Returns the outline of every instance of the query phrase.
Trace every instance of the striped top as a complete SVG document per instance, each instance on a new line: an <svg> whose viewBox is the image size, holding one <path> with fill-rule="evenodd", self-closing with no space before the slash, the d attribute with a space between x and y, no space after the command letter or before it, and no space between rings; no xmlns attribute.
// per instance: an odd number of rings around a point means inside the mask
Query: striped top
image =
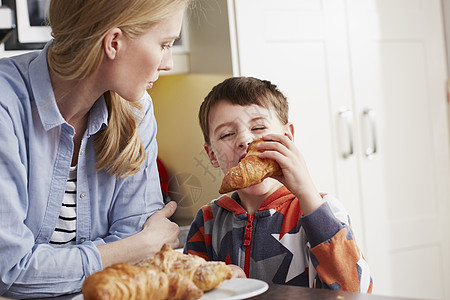
<svg viewBox="0 0 450 300"><path fill-rule="evenodd" d="M68 245L75 244L76 238L76 199L77 177L77 171L76 167L70 167L69 175L67 180L65 193L61 208L59 217L57 221L56 226L50 241L50 244L56 247L59 247Z"/></svg>

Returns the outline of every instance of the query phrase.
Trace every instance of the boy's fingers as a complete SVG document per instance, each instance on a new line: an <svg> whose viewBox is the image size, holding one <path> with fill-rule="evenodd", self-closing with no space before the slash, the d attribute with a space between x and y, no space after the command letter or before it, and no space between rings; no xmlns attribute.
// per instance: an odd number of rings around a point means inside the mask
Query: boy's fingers
<svg viewBox="0 0 450 300"><path fill-rule="evenodd" d="M287 132L286 131L285 136L289 138L290 141L293 141L294 139L293 134L291 132Z"/></svg>
<svg viewBox="0 0 450 300"><path fill-rule="evenodd" d="M165 205L166 206L159 211L167 218L171 217L174 213L177 207L177 203L175 201L171 201Z"/></svg>
<svg viewBox="0 0 450 300"><path fill-rule="evenodd" d="M262 139L266 141L270 141L282 143L284 144L289 141L293 141L292 136L289 135L291 134L285 133L284 135L278 134L268 134L262 137Z"/></svg>

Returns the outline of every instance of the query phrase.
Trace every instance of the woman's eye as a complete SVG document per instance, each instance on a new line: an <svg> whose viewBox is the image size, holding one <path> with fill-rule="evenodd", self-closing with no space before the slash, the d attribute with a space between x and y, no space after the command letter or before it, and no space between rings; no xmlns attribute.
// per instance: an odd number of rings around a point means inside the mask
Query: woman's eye
<svg viewBox="0 0 450 300"><path fill-rule="evenodd" d="M163 50L166 50L171 48L173 46L170 44L164 44L161 46Z"/></svg>
<svg viewBox="0 0 450 300"><path fill-rule="evenodd" d="M174 40L170 41L165 41L161 46L163 50L171 49L173 47L174 41Z"/></svg>

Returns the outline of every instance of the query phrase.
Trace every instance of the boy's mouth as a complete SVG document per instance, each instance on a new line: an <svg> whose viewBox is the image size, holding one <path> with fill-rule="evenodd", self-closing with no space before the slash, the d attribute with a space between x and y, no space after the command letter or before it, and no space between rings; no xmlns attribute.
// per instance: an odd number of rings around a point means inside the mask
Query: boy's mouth
<svg viewBox="0 0 450 300"><path fill-rule="evenodd" d="M240 157L238 161L238 163L245 157L247 153L245 153L247 152L243 153Z"/></svg>

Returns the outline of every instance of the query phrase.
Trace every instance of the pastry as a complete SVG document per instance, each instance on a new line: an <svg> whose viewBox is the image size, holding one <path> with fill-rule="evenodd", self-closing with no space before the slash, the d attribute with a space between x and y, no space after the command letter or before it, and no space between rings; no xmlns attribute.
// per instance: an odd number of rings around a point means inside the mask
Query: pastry
<svg viewBox="0 0 450 300"><path fill-rule="evenodd" d="M224 280L231 278L231 269L222 262L207 262L203 258L193 255L186 255L180 252L174 251L169 245L164 245L161 250L152 258L135 265L124 263L118 263L93 274L87 278L83 284L82 289L84 300L97 299L190 299L199 299L203 294L203 292L214 288Z"/></svg>
<svg viewBox="0 0 450 300"><path fill-rule="evenodd" d="M99 272L94 273L85 280L82 287L83 298L86 300L95 299L148 299L167 299L169 291L169 283L168 276L155 268L142 268L125 263L118 263Z"/></svg>
<svg viewBox="0 0 450 300"><path fill-rule="evenodd" d="M277 162L271 159L262 159L258 157L258 154L262 152L256 149L257 144L264 142L262 139L257 139L250 143L248 147L246 156L234 167L229 170L223 179L222 184L219 190L219 193L224 194L239 189L245 188L262 182L265 178L276 175L281 175L282 173L281 169Z"/></svg>
<svg viewBox="0 0 450 300"><path fill-rule="evenodd" d="M152 258L140 264L141 266L146 265L150 265L155 267L168 274L175 273L179 274L188 278L200 289L205 292L212 289L218 285L223 281L231 278L231 269L223 262L216 262L212 261L208 262L204 259L198 256L190 254L186 255L180 252L174 251L169 245L164 245L161 250Z"/></svg>

